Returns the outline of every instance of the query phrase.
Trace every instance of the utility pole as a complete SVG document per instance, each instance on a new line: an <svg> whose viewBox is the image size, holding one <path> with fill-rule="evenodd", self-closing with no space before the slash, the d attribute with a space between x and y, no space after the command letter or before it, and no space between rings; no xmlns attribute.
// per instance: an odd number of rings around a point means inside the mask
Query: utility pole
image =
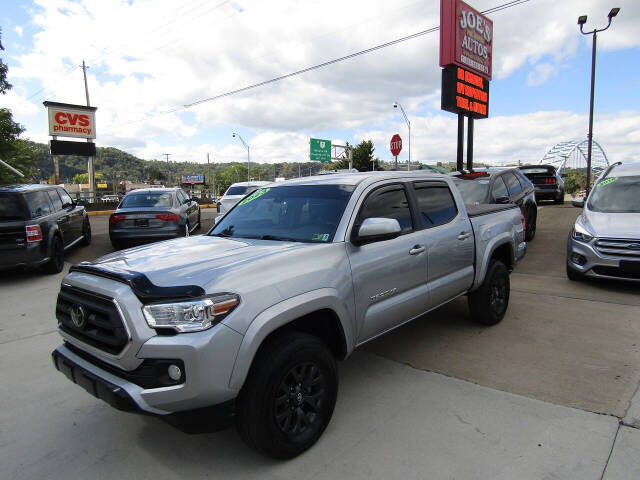
<svg viewBox="0 0 640 480"><path fill-rule="evenodd" d="M94 162L93 156L88 156L88 166L87 164L88 171L89 182L90 196L89 194L90 199L94 199L96 194L96 188L94 166L93 160ZM82 65L83 73L85 90L86 100L86 104L88 108L90 105L90 101L89 96L87 79L86 72L86 66L83 58ZM87 142L91 144L91 139L87 138Z"/></svg>

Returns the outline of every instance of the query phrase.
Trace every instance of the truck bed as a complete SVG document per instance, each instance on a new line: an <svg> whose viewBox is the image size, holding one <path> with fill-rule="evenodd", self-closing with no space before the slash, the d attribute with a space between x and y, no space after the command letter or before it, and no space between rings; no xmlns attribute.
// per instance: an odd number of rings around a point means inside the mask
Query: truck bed
<svg viewBox="0 0 640 480"><path fill-rule="evenodd" d="M514 208L518 208L516 204L512 203L506 204L478 204L480 205L465 204L467 211L469 217L471 218L489 214L500 211Z"/></svg>

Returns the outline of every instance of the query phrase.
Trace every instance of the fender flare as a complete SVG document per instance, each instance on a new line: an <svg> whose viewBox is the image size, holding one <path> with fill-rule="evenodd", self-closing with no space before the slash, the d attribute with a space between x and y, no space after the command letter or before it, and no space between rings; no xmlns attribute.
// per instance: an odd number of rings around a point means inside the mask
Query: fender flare
<svg viewBox="0 0 640 480"><path fill-rule="evenodd" d="M483 282L491 259L496 250L506 244L509 248L511 265L515 265L515 252L513 246L513 239L510 233L505 232L500 235L493 238L487 246L485 250L481 265L477 268L475 281L473 287L470 291L476 290Z"/></svg>
<svg viewBox="0 0 640 480"><path fill-rule="evenodd" d="M329 309L335 313L341 326L348 355L354 349L355 337L347 308L345 304L339 300L340 296L334 288L322 288L289 298L270 307L259 314L251 323L244 336L236 357L235 363L230 377L229 388L236 390L240 390L245 380L257 352L260 347L269 334L299 318L319 310Z"/></svg>

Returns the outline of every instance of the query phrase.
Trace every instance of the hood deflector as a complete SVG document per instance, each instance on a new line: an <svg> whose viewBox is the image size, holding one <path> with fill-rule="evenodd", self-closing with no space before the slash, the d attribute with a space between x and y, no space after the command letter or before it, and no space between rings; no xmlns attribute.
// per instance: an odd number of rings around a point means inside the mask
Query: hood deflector
<svg viewBox="0 0 640 480"><path fill-rule="evenodd" d="M134 293L143 303L147 303L162 300L190 299L202 297L206 293L202 287L195 285L182 285L165 287L156 285L151 282L147 276L141 273L123 270L117 271L108 270L99 266L83 262L72 266L69 271L74 272L86 273L107 278L121 282L129 285Z"/></svg>

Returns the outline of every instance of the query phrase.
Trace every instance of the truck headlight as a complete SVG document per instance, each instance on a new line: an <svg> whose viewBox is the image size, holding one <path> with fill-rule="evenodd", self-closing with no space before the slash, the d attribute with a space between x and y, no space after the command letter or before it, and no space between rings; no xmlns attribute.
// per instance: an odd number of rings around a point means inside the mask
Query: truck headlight
<svg viewBox="0 0 640 480"><path fill-rule="evenodd" d="M149 326L156 329L172 329L180 333L201 331L210 328L221 321L225 317L241 302L239 296L232 294L220 294L197 300L150 304L143 307L143 313Z"/></svg>

